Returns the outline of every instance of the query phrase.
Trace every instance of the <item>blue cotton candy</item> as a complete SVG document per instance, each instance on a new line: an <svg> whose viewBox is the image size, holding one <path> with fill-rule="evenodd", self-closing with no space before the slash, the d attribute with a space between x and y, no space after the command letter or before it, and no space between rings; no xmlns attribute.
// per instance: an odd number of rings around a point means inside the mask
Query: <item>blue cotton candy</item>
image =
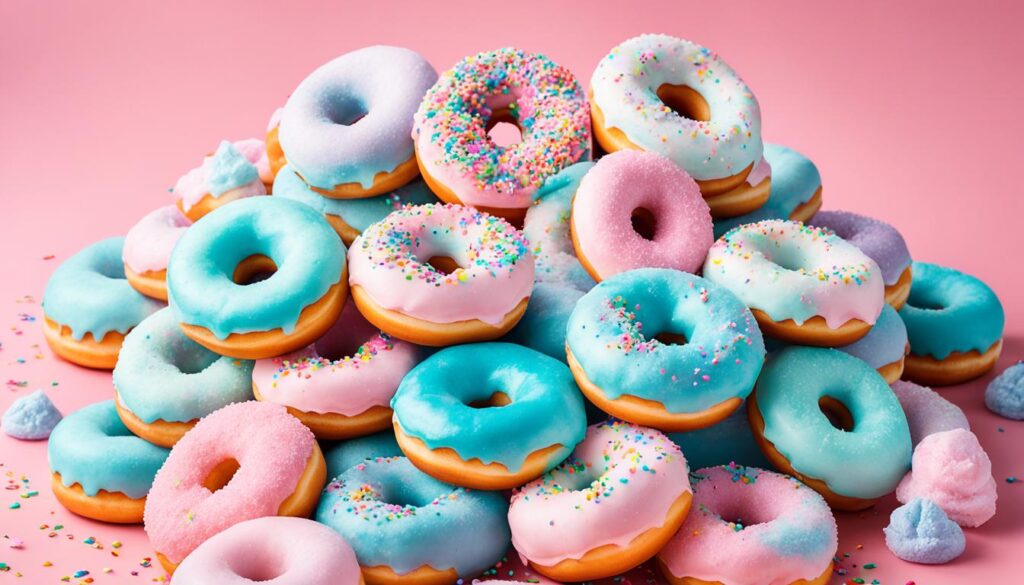
<svg viewBox="0 0 1024 585"><path fill-rule="evenodd" d="M48 438L52 430L62 418L61 414L42 390L37 391L15 400L4 414L0 423L0 430L12 437L25 440L39 440Z"/></svg>
<svg viewBox="0 0 1024 585"><path fill-rule="evenodd" d="M890 516L890 524L884 530L887 547L898 557L907 561L926 564L944 564L960 556L965 548L965 537L961 528L947 516L945 512L929 499L915 499L895 509Z"/></svg>
<svg viewBox="0 0 1024 585"><path fill-rule="evenodd" d="M258 169L230 142L222 141L214 155L207 181L211 195L219 196L228 191L245 185L259 179Z"/></svg>
<svg viewBox="0 0 1024 585"><path fill-rule="evenodd" d="M1024 362L1018 362L1005 370L988 385L985 394L985 403L989 410L1003 417L1016 420L1024 420Z"/></svg>

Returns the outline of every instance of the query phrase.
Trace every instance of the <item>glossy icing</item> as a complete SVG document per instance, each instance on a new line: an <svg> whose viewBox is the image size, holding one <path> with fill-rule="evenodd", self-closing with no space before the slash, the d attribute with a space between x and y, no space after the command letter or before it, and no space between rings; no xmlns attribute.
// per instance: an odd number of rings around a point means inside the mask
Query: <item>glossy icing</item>
<svg viewBox="0 0 1024 585"><path fill-rule="evenodd" d="M586 293L567 284L555 282L538 282L534 286L526 312L514 328L505 336L504 340L526 346L561 361L566 362L566 336L569 319L576 304Z"/></svg>
<svg viewBox="0 0 1024 585"><path fill-rule="evenodd" d="M908 340L906 328L902 320L894 309L886 303L875 323L866 335L854 343L835 348L863 360L876 369L902 360L905 356ZM766 339L770 351L788 346L785 342L773 339Z"/></svg>
<svg viewBox="0 0 1024 585"><path fill-rule="evenodd" d="M172 190L173 195L180 201L182 210L187 212L208 194L217 199L230 192L233 198L238 199L267 194L257 166L233 143L225 140L221 142L214 154L204 158L201 165L191 170L180 178ZM243 145L250 153L250 149Z"/></svg>
<svg viewBox="0 0 1024 585"><path fill-rule="evenodd" d="M569 166L548 178L534 195L534 202L525 215L523 232L530 243L535 260L537 282L565 283L583 291L589 290L595 283L593 279L580 264L573 246L570 228L570 219L573 198L585 174L595 165L591 162L580 162Z"/></svg>
<svg viewBox="0 0 1024 585"><path fill-rule="evenodd" d="M335 479L352 467L369 459L399 457L403 455L392 429L373 434L338 442L324 449L324 455L327 467L327 474L328 480Z"/></svg>
<svg viewBox="0 0 1024 585"><path fill-rule="evenodd" d="M749 422L745 404L720 423L695 431L667 433L667 436L681 448L691 469L734 463L747 466L766 468L770 468L771 464L758 445Z"/></svg>
<svg viewBox="0 0 1024 585"><path fill-rule="evenodd" d="M904 238L893 226L880 220L846 211L819 211L808 224L830 229L840 237L857 247L877 263L881 271L885 285L890 286L896 284L902 274L911 264L911 257Z"/></svg>
<svg viewBox="0 0 1024 585"><path fill-rule="evenodd" d="M122 254L123 261L128 268L137 274L166 270L172 250L180 237L192 223L175 205L168 205L156 209L146 215L128 231L125 237Z"/></svg>

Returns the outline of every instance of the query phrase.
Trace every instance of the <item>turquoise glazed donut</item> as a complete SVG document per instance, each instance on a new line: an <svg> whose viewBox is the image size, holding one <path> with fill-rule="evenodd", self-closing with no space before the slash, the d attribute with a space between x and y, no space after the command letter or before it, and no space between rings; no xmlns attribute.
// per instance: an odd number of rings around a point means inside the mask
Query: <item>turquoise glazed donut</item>
<svg viewBox="0 0 1024 585"><path fill-rule="evenodd" d="M910 343L910 353L906 359L905 378L926 385L944 385L960 383L980 376L991 369L1000 355L1005 318L1002 305L992 289L978 278L944 266L915 261L912 266L913 277L909 298L899 312L906 326Z"/></svg>
<svg viewBox="0 0 1024 585"><path fill-rule="evenodd" d="M912 446L908 422L897 398L883 378L865 362L835 349L791 347L772 354L767 361L748 404L751 426L763 451L777 468L796 477L823 495L834 509L856 510L871 506L876 499L893 491L910 467Z"/></svg>
<svg viewBox="0 0 1024 585"><path fill-rule="evenodd" d="M108 369L113 368L125 334L145 318L165 305L138 293L126 280L122 258L123 237L112 237L92 244L67 259L54 271L47 283L42 302L45 322L44 331L45 337L52 350L64 359L83 366Z"/></svg>
<svg viewBox="0 0 1024 585"><path fill-rule="evenodd" d="M507 343L493 342L447 347L422 362L404 378L391 403L394 413L394 425L399 445L416 466L443 481L477 489L506 489L521 485L554 467L568 456L585 435L586 423L583 400L566 365L529 348Z"/></svg>
<svg viewBox="0 0 1024 585"><path fill-rule="evenodd" d="M77 514L101 521L123 523L142 523L144 503L155 476L169 454L169 450L159 447L133 435L119 418L113 399L86 406L62 419L50 435L48 446L49 467L53 475L52 486L57 499L66 507Z"/></svg>
<svg viewBox="0 0 1024 585"><path fill-rule="evenodd" d="M533 349L564 362L566 361L566 334L569 318L578 301L584 296L585 292L564 283L548 282L536 282L528 306L521 320L504 339Z"/></svg>
<svg viewBox="0 0 1024 585"><path fill-rule="evenodd" d="M736 464L752 467L771 468L771 464L760 449L751 429L745 407L740 407L723 421L710 427L688 432L670 433L666 435L684 451L690 469L697 469L719 465Z"/></svg>
<svg viewBox="0 0 1024 585"><path fill-rule="evenodd" d="M212 212L193 225L180 239L171 256L167 276L170 303L186 335L215 352L233 357L255 359L277 356L301 348L319 338L338 318L347 296L345 247L337 234L321 215L307 205L277 197L256 197L237 201ZM270 276L261 281L253 277L270 272Z"/></svg>
<svg viewBox="0 0 1024 585"><path fill-rule="evenodd" d="M414 572L420 577L433 579L427 582L457 582L479 574L501 558L509 548L511 539L507 516L509 506L502 494L469 490L443 483L417 470L406 457L393 457L366 461L347 470L325 488L316 512L316 520L334 529L352 545L368 582L390 582Z"/></svg>
<svg viewBox="0 0 1024 585"><path fill-rule="evenodd" d="M729 291L693 274L673 270L649 268L622 272L597 285L578 302L569 319L567 338L568 361L579 386L592 402L617 418L667 431L688 431L713 425L733 413L751 391L763 363L765 350L763 338L750 311Z"/></svg>
<svg viewBox="0 0 1024 585"><path fill-rule="evenodd" d="M326 463L328 480L335 479L350 468L367 460L379 458L397 457L402 455L393 431L389 429L381 432L353 439L338 442L331 446L324 448L324 456Z"/></svg>
<svg viewBox="0 0 1024 585"><path fill-rule="evenodd" d="M183 334L171 309L166 308L150 316L137 326L126 338L113 375L118 413L125 425L137 435L160 446L170 447L201 418L224 406L253 399L252 382L253 362L219 355L208 350Z"/></svg>

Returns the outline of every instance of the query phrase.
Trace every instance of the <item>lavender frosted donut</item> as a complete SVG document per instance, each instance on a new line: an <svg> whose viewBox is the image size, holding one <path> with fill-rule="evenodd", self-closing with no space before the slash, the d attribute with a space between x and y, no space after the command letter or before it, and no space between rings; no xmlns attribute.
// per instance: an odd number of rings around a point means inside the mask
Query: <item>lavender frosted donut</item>
<svg viewBox="0 0 1024 585"><path fill-rule="evenodd" d="M125 276L133 288L147 296L167 301L166 270L172 250L180 237L193 222L183 215L176 205L167 205L151 212L145 216L127 232L122 253L125 269Z"/></svg>
<svg viewBox="0 0 1024 585"><path fill-rule="evenodd" d="M970 424L965 414L960 408L931 389L908 381L896 381L891 387L905 413L909 425L912 443L915 446L928 436L937 433L957 429L970 430Z"/></svg>
<svg viewBox="0 0 1024 585"><path fill-rule="evenodd" d="M411 138L413 115L425 93L437 79L436 71L421 55L408 49L388 46L372 46L342 55L316 69L297 87L285 105L278 132L281 146L289 164L311 187L325 195L337 198L362 198L390 192L414 178L418 172Z"/></svg>

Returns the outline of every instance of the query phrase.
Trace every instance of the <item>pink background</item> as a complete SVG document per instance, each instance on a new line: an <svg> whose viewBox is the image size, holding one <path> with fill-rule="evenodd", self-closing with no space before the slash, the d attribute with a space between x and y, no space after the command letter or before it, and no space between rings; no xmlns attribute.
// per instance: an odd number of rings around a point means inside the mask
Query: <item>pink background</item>
<svg viewBox="0 0 1024 585"><path fill-rule="evenodd" d="M170 201L167 188L223 138L261 137L269 114L310 70L336 55L368 44L389 43L417 49L441 69L476 51L510 44L544 53L575 71L585 86L595 63L616 43L643 32L663 32L689 38L715 49L750 83L761 103L766 137L808 153L822 170L826 208L845 208L885 218L902 230L916 258L951 264L985 279L1003 299L1007 314L1006 343L999 370L1024 355L1024 307L1019 254L1021 199L1017 182L1024 159L1024 116L1020 116L1023 6L1011 0L944 8L933 2L631 2L516 1L490 5L474 2L359 3L186 2L2 2L0 8L0 198L0 381L0 410L32 389L44 387L64 412L112 395L109 374L84 371L55 359L42 344L38 318L45 279L61 260L91 241L124 231L146 211ZM151 553L140 528L115 528L76 518L59 507L49 492L44 443L21 443L0 435L0 484L17 484L23 474L40 495L22 500L23 489L0 492L0 560L15 568L0 574L0 583L15 582L14 570L31 578L23 582L52 582L83 568L99 583L142 582L162 574L138 564ZM985 380L942 392L969 412L973 428L991 454L1000 495L998 516L979 530L969 530L967 554L946 567L930 568L900 562L883 547L880 530L894 504L889 500L861 516L840 515L841 547L852 575L889 583L947 584L1020 578L1024 545L1024 484L1006 484L1006 476L1024 477L1024 425L994 417L981 404ZM52 539L40 524L65 526ZM25 541L24 549L11 549L9 536ZM114 539L125 542L116 559L111 553ZM82 542L96 536L103 550ZM878 569L851 568L873 561Z"/></svg>

